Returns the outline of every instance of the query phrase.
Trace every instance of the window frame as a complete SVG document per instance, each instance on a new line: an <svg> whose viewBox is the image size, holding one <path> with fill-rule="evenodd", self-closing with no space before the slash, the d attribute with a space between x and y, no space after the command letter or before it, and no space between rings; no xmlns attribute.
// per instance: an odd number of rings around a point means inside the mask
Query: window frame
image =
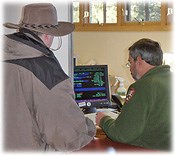
<svg viewBox="0 0 175 155"><path fill-rule="evenodd" d="M89 11L89 2L83 2L79 1L79 7L80 5L79 12L80 17L79 22L80 23L74 23L75 25L75 31L171 31L173 28L173 22L168 22L168 18L167 14L168 12L168 8L169 4L172 8L173 7L171 3L171 5L167 2L168 3L162 2L161 5L161 21L159 22L147 22L149 21L143 22L125 22L124 12L125 10L125 4L121 2L118 2L117 5L117 23L100 23L102 24L96 23L85 23L83 22L84 10L87 11ZM86 17L88 21L89 21L89 17Z"/></svg>

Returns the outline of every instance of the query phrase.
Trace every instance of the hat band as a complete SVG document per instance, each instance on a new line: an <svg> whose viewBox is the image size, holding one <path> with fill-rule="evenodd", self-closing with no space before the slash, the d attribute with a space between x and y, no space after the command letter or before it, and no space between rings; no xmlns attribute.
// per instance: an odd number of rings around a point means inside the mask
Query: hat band
<svg viewBox="0 0 175 155"><path fill-rule="evenodd" d="M48 24L50 25L46 24L39 25L33 24L27 24L23 23L19 25L22 27L28 28L39 29L47 29L54 28L56 29L60 26L58 25L52 25Z"/></svg>

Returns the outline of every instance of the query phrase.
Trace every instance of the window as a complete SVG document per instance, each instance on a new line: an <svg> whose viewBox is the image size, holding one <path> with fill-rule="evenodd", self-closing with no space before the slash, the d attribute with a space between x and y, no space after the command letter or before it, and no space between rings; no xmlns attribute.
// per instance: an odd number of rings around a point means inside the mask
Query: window
<svg viewBox="0 0 175 155"><path fill-rule="evenodd" d="M89 23L117 23L117 8L115 4L116 3L110 2L90 2L89 5L90 6L89 9L89 14L90 18Z"/></svg>
<svg viewBox="0 0 175 155"><path fill-rule="evenodd" d="M79 8L79 2L73 2L73 21L74 23L78 23L79 22L80 14L80 8L79 10L80 6Z"/></svg>
<svg viewBox="0 0 175 155"><path fill-rule="evenodd" d="M154 22L160 22L161 20L161 2L159 1L133 1L129 2L126 2L125 5L125 21L128 22Z"/></svg>
<svg viewBox="0 0 175 155"><path fill-rule="evenodd" d="M159 30L171 30L172 22L171 23L173 6L171 3L167 2L166 3L161 1L162 0L153 0L137 1L139 0L133 1L109 1L105 0L107 1L87 1L83 2L79 1L73 1L73 22L75 23L76 29L74 30L81 31L117 31L142 30L140 31L146 30L150 30L154 31ZM170 13L171 11L171 17L170 15L169 17Z"/></svg>

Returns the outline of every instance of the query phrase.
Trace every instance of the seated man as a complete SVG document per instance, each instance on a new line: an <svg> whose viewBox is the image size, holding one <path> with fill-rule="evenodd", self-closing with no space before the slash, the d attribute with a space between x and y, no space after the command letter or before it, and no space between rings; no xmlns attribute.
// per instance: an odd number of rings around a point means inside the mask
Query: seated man
<svg viewBox="0 0 175 155"><path fill-rule="evenodd" d="M170 150L171 139L171 121L170 117L171 91L171 77L170 66L166 65L162 65L163 53L161 48L158 42L148 39L141 39L132 45L129 49L129 55L128 64L130 67L131 75L136 81L135 83L131 84L128 90L126 100L124 105L121 111L121 113L117 119L113 119L101 112L97 113L96 119L96 123L100 126L111 140L129 144L143 147L152 149L163 150Z"/></svg>

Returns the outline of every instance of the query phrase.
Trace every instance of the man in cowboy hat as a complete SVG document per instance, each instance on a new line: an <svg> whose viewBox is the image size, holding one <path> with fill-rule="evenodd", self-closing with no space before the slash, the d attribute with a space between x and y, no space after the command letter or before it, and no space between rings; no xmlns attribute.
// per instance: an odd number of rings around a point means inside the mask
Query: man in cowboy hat
<svg viewBox="0 0 175 155"><path fill-rule="evenodd" d="M69 77L65 74L56 58L51 50L49 49L52 43L54 36L63 36L71 33L74 29L74 25L68 22L57 22L57 13L55 7L51 4L45 4L37 3L24 6L22 18L19 24L5 23L4 26L18 30L18 32L11 34L5 36L4 41L4 108L4 126L5 124L4 133L4 149L13 151L14 150L21 151L34 150L45 150L68 151L72 151L77 150L89 143L93 138L96 132L95 127L92 121L85 117L83 113L79 108L73 98L74 93L72 87Z"/></svg>

